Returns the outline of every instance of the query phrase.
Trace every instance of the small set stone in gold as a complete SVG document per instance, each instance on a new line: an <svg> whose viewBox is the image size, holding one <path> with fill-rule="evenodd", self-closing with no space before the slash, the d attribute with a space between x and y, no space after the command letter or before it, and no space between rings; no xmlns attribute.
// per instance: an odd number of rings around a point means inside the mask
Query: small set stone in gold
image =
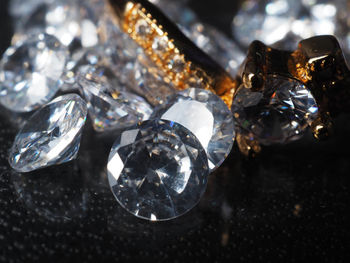
<svg viewBox="0 0 350 263"><path fill-rule="evenodd" d="M181 90L193 87L210 90L222 98L228 107L231 107L232 101L237 85L234 79L212 59L187 38L171 21L150 2L143 0L135 0L131 1L123 0L109 0L110 6L120 27L143 48L145 52L157 66L165 75L165 81L174 85L177 89Z"/></svg>

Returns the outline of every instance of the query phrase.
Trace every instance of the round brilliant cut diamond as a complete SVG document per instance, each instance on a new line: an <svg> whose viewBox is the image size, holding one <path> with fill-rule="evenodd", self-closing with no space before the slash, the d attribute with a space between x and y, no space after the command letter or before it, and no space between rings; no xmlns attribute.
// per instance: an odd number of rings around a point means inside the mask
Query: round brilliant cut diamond
<svg viewBox="0 0 350 263"><path fill-rule="evenodd" d="M300 138L308 126L318 116L318 108L314 98L309 90L299 81L279 76L269 76L264 87L261 91L253 91L247 88L243 85L239 88L233 102L232 109L237 127L240 133L256 140L265 145L277 143L286 143Z"/></svg>
<svg viewBox="0 0 350 263"><path fill-rule="evenodd" d="M168 220L179 216L187 212L197 204L205 191L209 172L207 157L201 144L193 134L183 126L173 122L160 120L153 120L144 122L135 128L124 131L117 139L111 151L107 168L109 181L113 193L119 203L127 210L138 217L153 221Z"/></svg>
<svg viewBox="0 0 350 263"><path fill-rule="evenodd" d="M235 134L234 123L232 114L225 104L220 98L209 91L201 89L190 88L170 97L164 104L155 109L151 119L162 119L176 122L182 125L191 131L199 140L206 151L208 156L210 170L213 170L221 165L231 151L233 145Z"/></svg>

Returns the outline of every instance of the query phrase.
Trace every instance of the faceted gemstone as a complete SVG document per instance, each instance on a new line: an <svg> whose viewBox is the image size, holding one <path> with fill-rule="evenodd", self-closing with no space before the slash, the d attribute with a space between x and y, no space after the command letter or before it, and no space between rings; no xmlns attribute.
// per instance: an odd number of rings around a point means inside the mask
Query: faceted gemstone
<svg viewBox="0 0 350 263"><path fill-rule="evenodd" d="M185 62L183 58L179 55L175 55L174 57L170 59L168 66L172 71L176 73L180 73L184 71L185 67Z"/></svg>
<svg viewBox="0 0 350 263"><path fill-rule="evenodd" d="M260 1L256 0L244 0L241 5L238 12L233 21L233 34L236 40L242 45L247 47L253 40L260 40L268 45L275 43L283 39L290 31L292 23L295 19L301 9L301 1L285 0L264 0Z"/></svg>
<svg viewBox="0 0 350 263"><path fill-rule="evenodd" d="M79 76L79 82L81 92L88 103L89 115L92 120L95 130L102 132L106 130L115 129L121 129L135 125L141 121L147 120L153 111L151 106L141 97L126 91L122 88L120 83L110 75L108 77L108 68L89 66L83 68L84 73Z"/></svg>
<svg viewBox="0 0 350 263"><path fill-rule="evenodd" d="M157 53L159 54L163 54L167 50L168 46L168 38L165 36L158 36L156 37L155 37L152 45L152 49Z"/></svg>
<svg viewBox="0 0 350 263"><path fill-rule="evenodd" d="M124 131L117 139L111 151L107 167L109 182L113 193L119 203L131 213L141 218L154 221L172 219L185 213L196 205L205 191L209 172L207 158L205 152L197 138L188 130L182 126L174 122L159 120L145 121L137 127Z"/></svg>
<svg viewBox="0 0 350 263"><path fill-rule="evenodd" d="M244 0L241 5L240 10L235 17L232 24L233 34L238 42L242 45L246 47L250 44L250 42L256 39L260 40L267 44L271 45L278 42L278 47L288 49L295 49L299 40L318 35L335 35L340 41L347 53L350 53L350 45L348 45L349 35L349 6L346 0L305 0L301 1L283 0L266 0L262 1L254 0ZM245 33L250 31L250 35Z"/></svg>
<svg viewBox="0 0 350 263"><path fill-rule="evenodd" d="M180 124L190 130L198 139L208 154L209 168L212 170L220 166L232 149L235 135L234 123L232 114L223 101L217 96L207 90L191 88L180 92L167 100L167 102L155 109L154 113L152 114L151 119L160 119L172 121Z"/></svg>
<svg viewBox="0 0 350 263"><path fill-rule="evenodd" d="M7 108L13 111L20 112L29 112L46 103L52 99L60 87L60 78L64 70L67 59L69 55L66 47L62 46L55 37L45 34L31 36L26 40L8 48L3 57L0 64L0 103Z"/></svg>
<svg viewBox="0 0 350 263"><path fill-rule="evenodd" d="M10 151L9 162L12 168L20 172L28 172L52 165L64 163L76 158L80 144L81 133L86 120L87 110L86 103L77 94L69 94L57 98L48 104L44 106L30 117L27 122L17 135Z"/></svg>
<svg viewBox="0 0 350 263"><path fill-rule="evenodd" d="M151 32L150 26L148 24L146 20L142 19L141 19L137 21L135 25L135 30L139 36L143 37L147 37Z"/></svg>
<svg viewBox="0 0 350 263"><path fill-rule="evenodd" d="M276 143L286 143L300 138L308 126L312 121L316 119L318 112L318 108L314 98L310 92L301 82L288 78L277 76L269 76L262 91L253 91L247 88L243 84L238 90L233 103L232 109L238 131L250 138L257 140L264 145L268 145Z"/></svg>
<svg viewBox="0 0 350 263"><path fill-rule="evenodd" d="M130 65L131 77L132 81L127 84L130 89L146 98L149 103L154 106L160 105L165 101L167 97L175 93L176 91L172 83L166 82L164 74L157 67L143 52L141 49L138 49L139 54L136 60Z"/></svg>
<svg viewBox="0 0 350 263"><path fill-rule="evenodd" d="M17 25L16 30L16 38L24 39L28 32L45 32L48 34L53 35L63 44L67 46L75 45L74 40L78 40L79 44L83 47L92 47L97 45L99 41L98 28L97 30L98 11L94 11L95 5L99 11L100 10L99 5L92 0L87 1L73 0L74 1L64 0L51 1L47 0L46 2L36 8L33 8L31 13L23 17L18 21L14 21Z"/></svg>

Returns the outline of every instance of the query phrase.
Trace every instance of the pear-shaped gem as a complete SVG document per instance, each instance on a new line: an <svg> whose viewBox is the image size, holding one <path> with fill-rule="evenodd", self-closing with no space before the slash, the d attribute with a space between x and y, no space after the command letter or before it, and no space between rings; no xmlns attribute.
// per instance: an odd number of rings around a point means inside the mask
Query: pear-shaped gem
<svg viewBox="0 0 350 263"><path fill-rule="evenodd" d="M84 100L79 95L73 94L69 94L57 98L34 113L17 135L10 151L9 162L12 168L20 172L30 172L45 167L70 161L76 157L79 149L82 130L86 121L87 111L87 106Z"/></svg>

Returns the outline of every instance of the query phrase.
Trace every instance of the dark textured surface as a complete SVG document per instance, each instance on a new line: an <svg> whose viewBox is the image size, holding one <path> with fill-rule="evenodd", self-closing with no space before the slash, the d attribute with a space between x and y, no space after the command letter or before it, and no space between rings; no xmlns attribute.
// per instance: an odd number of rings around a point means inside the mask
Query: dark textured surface
<svg viewBox="0 0 350 263"><path fill-rule="evenodd" d="M105 171L106 160L113 141L112 136L96 136L89 126L85 130L80 158L75 162L29 174L21 175L10 170L7 161L7 153L17 130L18 116L13 116L1 109L0 122L0 262L30 262L34 261L59 262L124 262L128 260L180 262L235 262L239 261L258 262L349 262L350 256L350 150L349 136L350 132L349 115L338 119L334 137L327 142L317 143L309 135L301 141L289 145L266 148L256 160L245 160L235 150L221 168L211 176L207 192L197 208L181 218L169 222L151 223L137 219L126 212L118 205L109 189ZM216 1L219 5L215 10L213 1L205 1L209 4L192 4L206 20L222 25L228 22L230 13L221 7L223 1ZM2 0L1 17L1 51L8 45L10 32L4 4ZM210 9L215 11L223 15L211 15Z"/></svg>

